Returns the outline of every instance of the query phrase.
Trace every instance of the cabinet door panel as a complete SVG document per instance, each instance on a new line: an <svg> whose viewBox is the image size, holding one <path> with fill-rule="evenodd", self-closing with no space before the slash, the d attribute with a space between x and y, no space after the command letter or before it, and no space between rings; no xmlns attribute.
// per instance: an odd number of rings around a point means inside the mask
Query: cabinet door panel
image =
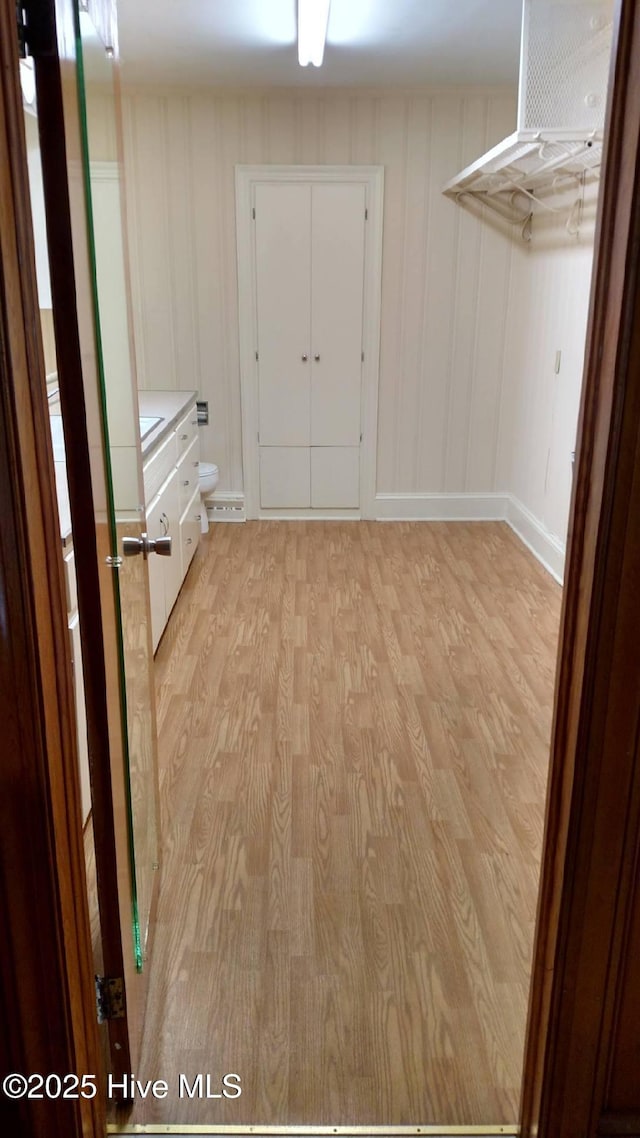
<svg viewBox="0 0 640 1138"><path fill-rule="evenodd" d="M182 552L180 536L180 519L178 481L177 470L168 481L160 497L163 503L164 512L167 519L167 531L172 540L172 552L169 558L152 555L149 560L162 561L165 575L165 586L166 614L168 618L180 590L183 578L182 567Z"/></svg>
<svg viewBox="0 0 640 1138"><path fill-rule="evenodd" d="M167 440L158 447L144 465L143 472L145 502L150 503L160 490L170 473L175 467L177 460L177 448L175 432L172 432Z"/></svg>
<svg viewBox="0 0 640 1138"><path fill-rule="evenodd" d="M360 451L359 447L311 447L311 505L315 508L358 508L360 503L359 492L359 471Z"/></svg>
<svg viewBox="0 0 640 1138"><path fill-rule="evenodd" d="M164 628L166 620L165 578L163 558L152 555L148 560L151 618L152 644L155 652ZM162 518L165 508L165 503L161 494L147 510L147 532L150 538L156 538L165 534L166 528ZM172 551L172 554L180 551Z"/></svg>
<svg viewBox="0 0 640 1138"><path fill-rule="evenodd" d="M259 431L261 446L306 446L310 440L310 305L311 188L307 185L263 185L256 187L255 207L256 211L255 232L259 398Z"/></svg>
<svg viewBox="0 0 640 1138"><path fill-rule="evenodd" d="M262 508L289 508L310 506L310 452L308 447L260 447L260 472L261 504Z"/></svg>
<svg viewBox="0 0 640 1138"><path fill-rule="evenodd" d="M181 516L194 493L199 487L199 441L196 436L189 448L180 460L177 470L178 474L179 508Z"/></svg>
<svg viewBox="0 0 640 1138"><path fill-rule="evenodd" d="M188 504L180 522L180 532L182 576L185 577L197 548L200 536L201 528L200 516L203 508L200 497L199 491L196 491Z"/></svg>
<svg viewBox="0 0 640 1138"><path fill-rule="evenodd" d="M312 186L312 315L311 444L321 446L358 445L360 440L361 406L362 334L364 271L365 188L361 185L339 184L316 185Z"/></svg>
<svg viewBox="0 0 640 1138"><path fill-rule="evenodd" d="M178 424L175 431L178 460L182 459L181 458L198 437L198 428L197 411L195 402L189 409L184 417Z"/></svg>

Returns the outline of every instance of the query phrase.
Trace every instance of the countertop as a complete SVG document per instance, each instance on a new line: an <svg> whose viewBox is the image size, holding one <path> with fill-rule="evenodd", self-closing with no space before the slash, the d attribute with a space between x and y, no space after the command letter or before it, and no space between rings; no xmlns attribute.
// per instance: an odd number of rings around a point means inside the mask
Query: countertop
<svg viewBox="0 0 640 1138"><path fill-rule="evenodd" d="M144 462L163 439L176 425L196 399L197 391L149 391L139 391L139 412L141 417L150 418L159 418L163 420L147 434L142 442L142 457ZM49 408L54 457L54 464L61 538L64 547L70 545L72 540L71 516L66 471L66 462L60 405L58 399L54 397L50 402Z"/></svg>
<svg viewBox="0 0 640 1138"><path fill-rule="evenodd" d="M139 402L139 412L141 417L150 418L160 417L162 421L142 439L142 452L143 462L148 459L151 453L162 440L176 425L197 397L197 391L139 390L138 394Z"/></svg>

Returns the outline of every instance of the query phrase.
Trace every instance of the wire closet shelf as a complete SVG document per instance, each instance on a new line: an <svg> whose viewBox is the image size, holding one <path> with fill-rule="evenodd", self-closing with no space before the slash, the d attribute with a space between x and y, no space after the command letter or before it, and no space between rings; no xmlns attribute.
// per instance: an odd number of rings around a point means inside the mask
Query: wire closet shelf
<svg viewBox="0 0 640 1138"><path fill-rule="evenodd" d="M457 199L472 195L507 221L522 227L524 239L530 239L534 203L546 211L567 213L567 209L550 204L548 196L575 187L577 196L568 211L567 230L574 235L578 232L585 185L599 176L603 147L603 132L599 130L584 134L548 130L542 131L516 131L453 178L443 188L444 193Z"/></svg>
<svg viewBox="0 0 640 1138"><path fill-rule="evenodd" d="M568 232L578 235L586 183L598 180L602 160L606 98L612 30L612 0L524 0L523 10L517 130L451 179L443 188L443 192L461 202L472 196L505 220L521 227L524 239L531 239L533 209L565 214Z"/></svg>

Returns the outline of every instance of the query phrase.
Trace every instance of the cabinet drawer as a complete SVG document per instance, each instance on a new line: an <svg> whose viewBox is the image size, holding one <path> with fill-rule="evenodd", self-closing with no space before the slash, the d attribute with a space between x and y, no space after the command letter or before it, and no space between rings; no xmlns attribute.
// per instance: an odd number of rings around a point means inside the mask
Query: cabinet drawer
<svg viewBox="0 0 640 1138"><path fill-rule="evenodd" d="M189 448L181 458L178 467L179 510L181 515L195 493L199 488L199 440L197 436L192 442Z"/></svg>
<svg viewBox="0 0 640 1138"><path fill-rule="evenodd" d="M179 521L177 476L175 468L163 486L160 492L147 509L147 531L151 539L163 536L170 536L172 540L171 556L167 557L152 554L148 560L152 621L152 639L155 650L180 588L182 579L181 564L181 538Z"/></svg>
<svg viewBox="0 0 640 1138"><path fill-rule="evenodd" d="M198 426L197 421L197 411L195 403L194 403L183 418L178 424L176 428L177 451L178 459L187 451L197 437Z"/></svg>
<svg viewBox="0 0 640 1138"><path fill-rule="evenodd" d="M201 531L201 513L202 505L198 490L193 496L181 520L180 529L182 564L182 575L185 576L199 543Z"/></svg>
<svg viewBox="0 0 640 1138"><path fill-rule="evenodd" d="M166 622L165 570L163 557L152 555L147 559L150 594L152 639L154 653L157 646ZM169 531L169 520L166 510L166 495L160 494L147 510L147 531L151 539L167 535ZM172 548L172 558L181 552ZM175 535L173 535L172 546L175 546Z"/></svg>
<svg viewBox="0 0 640 1138"><path fill-rule="evenodd" d="M166 441L152 456L143 468L145 502L150 504L169 474L176 464L177 458L176 435L172 432Z"/></svg>

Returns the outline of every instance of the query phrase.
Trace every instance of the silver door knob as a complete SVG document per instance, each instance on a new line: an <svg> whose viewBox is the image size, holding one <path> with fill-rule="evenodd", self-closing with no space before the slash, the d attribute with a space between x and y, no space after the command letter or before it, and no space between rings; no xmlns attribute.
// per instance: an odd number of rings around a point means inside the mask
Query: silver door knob
<svg viewBox="0 0 640 1138"><path fill-rule="evenodd" d="M140 538L134 537L124 537L122 543L123 553L125 557L135 556L141 554L146 561L150 553L155 553L162 556L170 556L172 552L172 540L171 536L165 536L154 539L150 539L146 533L143 533Z"/></svg>
<svg viewBox="0 0 640 1138"><path fill-rule="evenodd" d="M320 360L320 354L315 354L314 356L314 360L317 362L321 361Z"/></svg>
<svg viewBox="0 0 640 1138"><path fill-rule="evenodd" d="M308 358L308 356L307 354L303 354L301 358L302 360L302 362L307 362Z"/></svg>
<svg viewBox="0 0 640 1138"><path fill-rule="evenodd" d="M172 552L172 536L163 536L155 539L149 539L149 551L161 556L171 556Z"/></svg>

